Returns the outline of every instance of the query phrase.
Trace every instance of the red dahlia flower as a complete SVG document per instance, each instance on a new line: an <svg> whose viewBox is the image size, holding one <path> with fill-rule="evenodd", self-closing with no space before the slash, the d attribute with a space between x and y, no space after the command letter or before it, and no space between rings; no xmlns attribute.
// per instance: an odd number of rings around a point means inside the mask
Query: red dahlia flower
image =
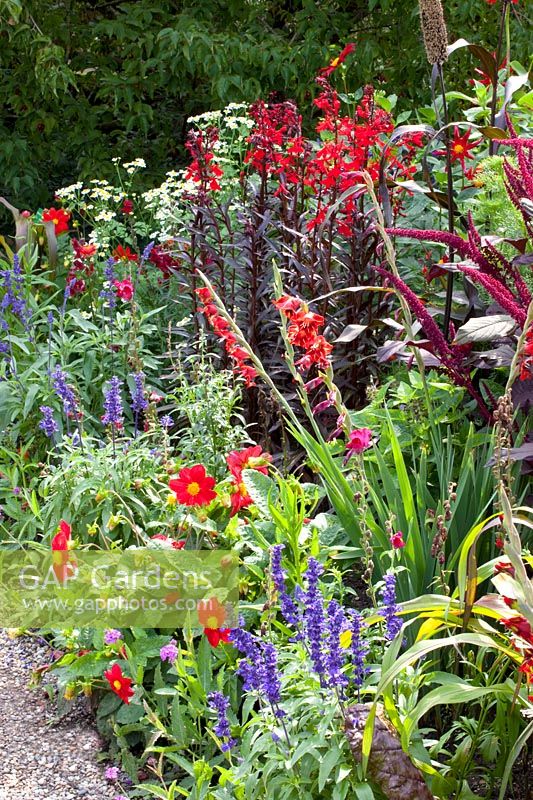
<svg viewBox="0 0 533 800"><path fill-rule="evenodd" d="M217 598L211 598L204 601L199 601L197 611L199 623L205 628L210 629L220 629L227 616L226 609Z"/></svg>
<svg viewBox="0 0 533 800"><path fill-rule="evenodd" d="M119 261L125 261L138 262L138 255L132 252L129 246L123 247L122 245L118 245L112 252L114 258Z"/></svg>
<svg viewBox="0 0 533 800"><path fill-rule="evenodd" d="M68 212L61 208L59 209L52 208L48 209L44 209L42 216L43 222L53 222L55 234L58 235L64 232L68 231L68 221L71 215Z"/></svg>
<svg viewBox="0 0 533 800"><path fill-rule="evenodd" d="M256 445L239 451L231 451L226 457L226 462L231 473L236 479L241 480L243 469L253 469L264 474L268 474L268 464L272 462L272 457L270 454L263 452L260 445Z"/></svg>
<svg viewBox="0 0 533 800"><path fill-rule="evenodd" d="M212 647L217 647L221 642L228 643L230 640L230 629L219 629L205 628L204 633L209 642Z"/></svg>
<svg viewBox="0 0 533 800"><path fill-rule="evenodd" d="M233 517L241 510L253 504L253 500L248 493L246 485L242 482L235 480L232 484L232 492L230 497L231 503L231 509L230 516Z"/></svg>
<svg viewBox="0 0 533 800"><path fill-rule="evenodd" d="M213 489L216 483L215 479L207 475L204 465L196 465L190 468L183 468L179 473L177 478L169 481L169 488L175 493L179 503L190 506L202 506L207 505L217 496Z"/></svg>
<svg viewBox="0 0 533 800"><path fill-rule="evenodd" d="M114 664L110 669L104 672L104 676L107 680L112 691L116 694L127 704L129 704L131 698L134 694L132 687L132 680L123 675L121 668L118 664Z"/></svg>

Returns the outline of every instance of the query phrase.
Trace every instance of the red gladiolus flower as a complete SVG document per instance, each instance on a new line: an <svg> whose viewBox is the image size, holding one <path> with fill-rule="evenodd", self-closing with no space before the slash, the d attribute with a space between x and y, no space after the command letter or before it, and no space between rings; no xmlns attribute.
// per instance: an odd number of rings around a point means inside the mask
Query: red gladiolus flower
<svg viewBox="0 0 533 800"><path fill-rule="evenodd" d="M204 633L209 642L212 647L217 647L221 642L228 643L230 640L230 629L217 629L205 628Z"/></svg>
<svg viewBox="0 0 533 800"><path fill-rule="evenodd" d="M107 680L112 691L122 699L124 703L129 704L131 697L135 694L131 687L132 685L132 680L123 675L121 668L118 664L114 664L110 669L104 672L104 676Z"/></svg>
<svg viewBox="0 0 533 800"><path fill-rule="evenodd" d="M134 206L132 201L128 199L125 199L123 203L121 208L121 212L126 215L130 215L133 211Z"/></svg>
<svg viewBox="0 0 533 800"><path fill-rule="evenodd" d="M129 302L133 298L134 290L133 284L130 278L127 278L121 281L113 280L113 284L115 287L117 292L117 296L124 301Z"/></svg>
<svg viewBox="0 0 533 800"><path fill-rule="evenodd" d="M302 301L297 298L286 295L283 295L272 303L272 304L289 319L293 317L295 313L301 309Z"/></svg>
<svg viewBox="0 0 533 800"><path fill-rule="evenodd" d="M529 643L533 645L533 631L530 624L525 617L518 615L501 621L503 625L515 634Z"/></svg>
<svg viewBox="0 0 533 800"><path fill-rule="evenodd" d="M268 464L272 462L272 457L270 454L263 452L260 445L256 445L239 451L231 451L226 457L226 462L231 473L237 480L241 480L242 476L243 469L254 469L264 474L268 474Z"/></svg>
<svg viewBox="0 0 533 800"><path fill-rule="evenodd" d="M119 261L125 261L138 262L138 255L132 252L129 246L123 247L122 245L118 245L112 252L114 258Z"/></svg>
<svg viewBox="0 0 533 800"><path fill-rule="evenodd" d="M210 289L207 287L200 287L195 290L195 292L201 301L206 304L210 302L213 298Z"/></svg>
<svg viewBox="0 0 533 800"><path fill-rule="evenodd" d="M362 429L356 429L350 432L349 441L346 448L348 458L356 454L360 454L370 446L373 435L372 431L366 427Z"/></svg>
<svg viewBox="0 0 533 800"><path fill-rule="evenodd" d="M68 221L71 215L63 209L49 208L51 209L44 209L42 217L43 222L53 222L55 234L58 235L64 232L68 231Z"/></svg>
<svg viewBox="0 0 533 800"><path fill-rule="evenodd" d="M217 496L213 489L216 483L215 479L207 475L204 465L196 465L190 468L183 468L179 473L177 479L173 479L169 481L169 488L176 494L178 501L182 504L190 506L202 506L207 505Z"/></svg>
<svg viewBox="0 0 533 800"><path fill-rule="evenodd" d="M469 141L471 130L467 131L461 136L457 127L454 128L454 136L451 145L451 158L452 162L460 162L463 172L465 168L465 159L473 159L473 155L471 155L470 150L477 146L480 141L472 142Z"/></svg>
<svg viewBox="0 0 533 800"><path fill-rule="evenodd" d="M337 57L332 60L327 67L320 69L320 74L324 77L329 77L337 68L340 64L344 62L346 58L350 53L354 51L356 46L355 43L348 43Z"/></svg>
<svg viewBox="0 0 533 800"><path fill-rule="evenodd" d="M403 533L400 531L395 532L390 538L391 545L395 549L400 549L406 546L406 542L403 539Z"/></svg>

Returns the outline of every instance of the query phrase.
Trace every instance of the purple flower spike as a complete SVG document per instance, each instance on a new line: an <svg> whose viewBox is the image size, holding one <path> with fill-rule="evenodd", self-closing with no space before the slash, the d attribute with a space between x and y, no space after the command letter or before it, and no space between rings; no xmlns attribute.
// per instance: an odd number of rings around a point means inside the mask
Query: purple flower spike
<svg viewBox="0 0 533 800"><path fill-rule="evenodd" d="M208 694L208 699L210 710L216 713L218 717L217 722L212 730L219 739L224 740L221 745L221 750L225 752L229 751L238 741L231 737L231 730L227 714L230 707L230 703L227 697L219 691Z"/></svg>
<svg viewBox="0 0 533 800"><path fill-rule="evenodd" d="M305 633L313 666L322 681L325 674L324 637L325 626L324 611L324 601L318 585L319 578L323 571L322 565L315 559L311 557L308 562L308 568L305 574L307 581L307 589L304 596L304 621Z"/></svg>
<svg viewBox="0 0 533 800"><path fill-rule="evenodd" d="M45 435L49 438L52 439L59 429L57 424L53 416L53 408L46 406L40 406L40 410L43 416L39 424L39 428L44 431Z"/></svg>
<svg viewBox="0 0 533 800"><path fill-rule="evenodd" d="M392 573L387 573L384 577L384 587L381 591L383 606L380 610L385 620L386 629L385 636L388 641L393 641L402 629L403 624L398 615L400 608L396 603L396 576Z"/></svg>
<svg viewBox="0 0 533 800"><path fill-rule="evenodd" d="M104 405L105 412L102 418L103 425L111 425L115 428L121 428L123 424L123 412L121 394L121 387L122 383L117 376L113 376L109 382L109 388L105 394Z"/></svg>
<svg viewBox="0 0 533 800"><path fill-rule="evenodd" d="M298 612L295 603L287 593L285 581L286 576L281 564L282 552L285 547L282 543L271 548L271 574L273 583L278 595L282 614L288 624L297 626L299 622Z"/></svg>

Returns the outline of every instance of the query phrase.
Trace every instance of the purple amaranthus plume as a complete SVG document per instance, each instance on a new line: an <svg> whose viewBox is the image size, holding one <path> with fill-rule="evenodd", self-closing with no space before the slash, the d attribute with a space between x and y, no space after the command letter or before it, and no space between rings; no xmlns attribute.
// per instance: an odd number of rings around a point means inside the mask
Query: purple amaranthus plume
<svg viewBox="0 0 533 800"><path fill-rule="evenodd" d="M113 376L109 382L109 387L105 394L104 405L105 412L102 418L103 425L110 425L114 428L122 429L123 423L123 411L121 395L121 389L122 383L117 376Z"/></svg>
<svg viewBox="0 0 533 800"><path fill-rule="evenodd" d="M443 334L421 301L405 282L383 268L375 266L375 271L388 280L403 297L414 315L422 325L425 334L433 346L434 353L439 359L443 368L447 371L453 381L459 386L463 386L477 402L480 412L488 421L492 421L492 416L483 399L472 383L462 364L462 355L458 354L448 343Z"/></svg>

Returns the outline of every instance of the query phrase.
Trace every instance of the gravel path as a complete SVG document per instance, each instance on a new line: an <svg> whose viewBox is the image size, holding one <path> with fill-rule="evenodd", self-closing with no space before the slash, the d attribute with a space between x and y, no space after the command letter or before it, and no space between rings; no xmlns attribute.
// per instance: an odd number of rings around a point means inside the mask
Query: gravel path
<svg viewBox="0 0 533 800"><path fill-rule="evenodd" d="M12 640L0 628L0 800L111 800L117 793L104 778L102 766L96 763L96 755L103 745L81 705L73 702L73 711L57 723L53 723L55 712L54 704L49 702L42 689L27 689L32 667L41 665L47 661L48 650L33 639L23 637Z"/></svg>

